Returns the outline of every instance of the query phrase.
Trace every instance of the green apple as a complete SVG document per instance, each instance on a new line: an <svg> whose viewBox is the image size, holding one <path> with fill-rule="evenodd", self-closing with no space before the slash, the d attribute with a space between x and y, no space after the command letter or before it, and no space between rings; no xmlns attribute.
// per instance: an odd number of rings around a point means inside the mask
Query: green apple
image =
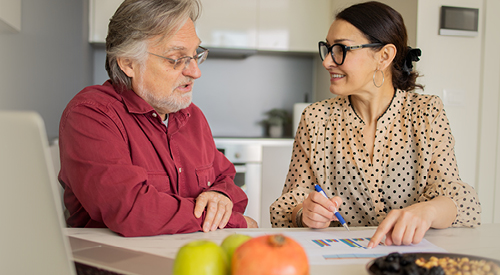
<svg viewBox="0 0 500 275"><path fill-rule="evenodd" d="M207 240L196 240L190 242L179 249L176 256L173 267L173 275L229 275L229 266L227 256L224 250L214 242Z"/></svg>
<svg viewBox="0 0 500 275"><path fill-rule="evenodd" d="M226 252L228 256L229 261L230 263L235 250L241 245L245 242L252 238L253 237L247 236L249 235L239 234L235 233L230 235L225 238L221 244L221 246Z"/></svg>

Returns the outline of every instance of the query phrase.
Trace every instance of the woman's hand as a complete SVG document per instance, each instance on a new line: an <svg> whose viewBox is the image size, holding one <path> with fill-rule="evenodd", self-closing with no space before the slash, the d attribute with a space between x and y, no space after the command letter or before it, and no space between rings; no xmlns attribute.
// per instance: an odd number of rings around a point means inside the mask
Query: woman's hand
<svg viewBox="0 0 500 275"><path fill-rule="evenodd" d="M329 226L331 221L337 220L334 214L335 211L342 202L342 200L340 197L336 196L329 199L324 196L318 192L314 191L307 196L302 205L302 223L306 226L312 228L325 228Z"/></svg>
<svg viewBox="0 0 500 275"><path fill-rule="evenodd" d="M431 227L436 228L446 228L450 226L456 217L456 207L451 199L444 197L437 197L429 202L416 203L403 209L390 211L387 216L378 227L375 233L368 244L368 248L376 247L382 240L385 235L385 241L385 245L407 245L420 243L428 229Z"/></svg>

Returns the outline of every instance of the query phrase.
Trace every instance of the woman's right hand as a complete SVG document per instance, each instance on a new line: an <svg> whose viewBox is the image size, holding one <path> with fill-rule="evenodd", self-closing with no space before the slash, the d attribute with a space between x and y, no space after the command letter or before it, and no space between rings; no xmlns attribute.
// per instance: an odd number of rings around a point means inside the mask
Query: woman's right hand
<svg viewBox="0 0 500 275"><path fill-rule="evenodd" d="M329 199L324 196L319 192L313 191L307 196L302 205L303 208L302 213L302 224L310 228L325 228L329 226L331 221L336 221L338 220L334 214L335 211L342 202L342 198L335 196Z"/></svg>

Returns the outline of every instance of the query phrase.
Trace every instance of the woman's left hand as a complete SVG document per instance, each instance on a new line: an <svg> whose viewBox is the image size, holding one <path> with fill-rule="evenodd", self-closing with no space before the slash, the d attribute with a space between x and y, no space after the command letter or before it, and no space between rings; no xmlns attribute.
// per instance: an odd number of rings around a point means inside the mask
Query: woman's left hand
<svg viewBox="0 0 500 275"><path fill-rule="evenodd" d="M426 232L430 227L429 217L425 212L425 206L421 205L421 203L418 203L403 209L391 211L378 227L375 233L369 242L368 247L372 248L377 246L382 240L384 236L386 237L385 241L385 245L406 245L419 243L423 238Z"/></svg>
<svg viewBox="0 0 500 275"><path fill-rule="evenodd" d="M408 207L398 210L392 210L378 227L375 233L369 242L368 247L372 248L377 246L382 240L385 235L385 241L385 245L404 245L417 244L421 242L425 234L430 227L439 228L446 228L450 226L456 216L456 207L450 198L443 197L439 197L427 202L416 203Z"/></svg>

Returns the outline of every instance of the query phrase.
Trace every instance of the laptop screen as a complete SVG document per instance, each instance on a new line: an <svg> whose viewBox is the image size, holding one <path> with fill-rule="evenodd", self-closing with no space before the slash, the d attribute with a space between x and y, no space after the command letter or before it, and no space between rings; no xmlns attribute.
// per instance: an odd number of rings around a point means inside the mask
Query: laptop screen
<svg viewBox="0 0 500 275"><path fill-rule="evenodd" d="M49 147L43 120L36 112L12 112L0 111L0 175L2 190L0 194L0 215L2 222L0 229L0 274L75 274L74 266L67 237L63 233L63 215L61 207L56 205L60 200L57 195L56 180L49 152Z"/></svg>

